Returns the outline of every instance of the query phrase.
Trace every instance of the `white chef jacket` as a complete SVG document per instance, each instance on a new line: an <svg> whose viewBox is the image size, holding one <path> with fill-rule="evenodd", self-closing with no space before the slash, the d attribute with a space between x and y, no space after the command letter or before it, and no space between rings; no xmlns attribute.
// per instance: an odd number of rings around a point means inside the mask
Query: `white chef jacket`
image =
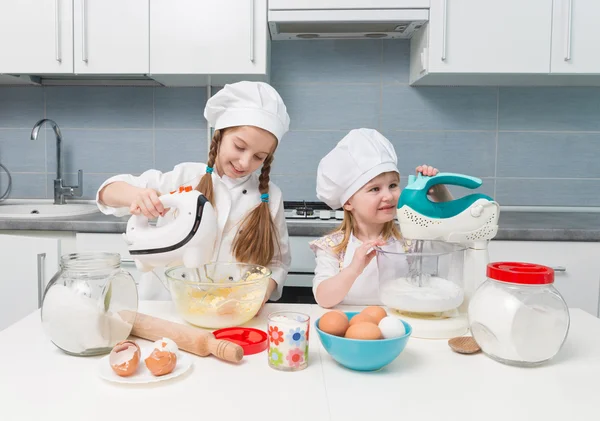
<svg viewBox="0 0 600 421"><path fill-rule="evenodd" d="M231 262L235 261L232 251L233 240L242 222L248 213L261 203L259 188L259 177L257 172L235 180L226 176L220 177L215 170L212 174L214 190L214 206L217 213L218 227L212 261ZM98 196L101 189L108 184L117 181L123 181L136 187L153 189L164 195L176 190L181 186L195 188L206 171L206 165L202 163L188 163L177 164L172 171L164 173L154 169L146 171L139 176L125 174L112 177L105 181L97 191L96 201L100 211L107 215L124 216L129 215L129 207L110 207L101 203ZM274 257L268 266L272 273L272 277L277 284L277 288L269 298L277 301L281 296L283 288L291 262L289 239L284 213L282 191L274 184L269 182L269 208L279 236ZM169 294L156 277L150 273L140 284L140 299L169 299ZM157 219L157 226L164 225L164 220L171 215L168 214ZM156 275L165 275L161 272Z"/></svg>

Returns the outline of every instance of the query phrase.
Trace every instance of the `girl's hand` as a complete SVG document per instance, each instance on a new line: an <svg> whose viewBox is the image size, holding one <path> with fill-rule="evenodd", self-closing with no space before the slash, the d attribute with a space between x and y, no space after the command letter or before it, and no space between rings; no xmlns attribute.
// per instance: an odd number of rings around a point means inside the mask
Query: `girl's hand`
<svg viewBox="0 0 600 421"><path fill-rule="evenodd" d="M429 189L428 194L432 197L433 201L438 202L443 202L453 200L453 198L446 186L442 184L438 184ZM421 165L416 168L417 175L420 173L425 176L434 176L438 174L439 170L431 166L425 165Z"/></svg>
<svg viewBox="0 0 600 421"><path fill-rule="evenodd" d="M269 299L273 292L277 287L277 283L271 278L269 280L269 284L267 288L263 302L257 314L258 315L260 314L264 307L264 306Z"/></svg>
<svg viewBox="0 0 600 421"><path fill-rule="evenodd" d="M153 189L143 188L138 191L130 206L130 213L134 215L139 215L141 214L150 219L165 215L166 210L159 198L159 193Z"/></svg>
<svg viewBox="0 0 600 421"><path fill-rule="evenodd" d="M373 247L385 245L385 241L381 239L364 242L355 252L352 261L349 267L361 274L367 266L376 255L376 251Z"/></svg>
<svg viewBox="0 0 600 421"><path fill-rule="evenodd" d="M425 165L421 165L416 168L416 171L417 175L420 173L425 176L433 176L438 175L439 171L438 169L431 166Z"/></svg>

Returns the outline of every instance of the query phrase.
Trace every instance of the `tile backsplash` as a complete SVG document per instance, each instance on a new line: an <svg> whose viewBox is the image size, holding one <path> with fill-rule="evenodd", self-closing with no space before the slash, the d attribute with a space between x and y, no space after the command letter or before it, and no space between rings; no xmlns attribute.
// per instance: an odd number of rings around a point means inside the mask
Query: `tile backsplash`
<svg viewBox="0 0 600 421"><path fill-rule="evenodd" d="M284 98L291 118L291 129L277 151L272 178L282 189L286 200L315 200L315 176L318 162L350 129L364 127L379 129L395 145L404 182L417 165L427 163L446 171L466 173L484 178L482 191L494 196L503 205L580 206L600 206L600 165L600 88L546 87L535 88L461 87L412 87L408 86L409 42L394 40L276 42L272 44L272 84ZM63 135L63 168L67 184L75 184L77 169L84 170L84 195L92 199L100 183L111 175L125 172L137 174L152 167L167 171L180 161L205 161L207 149L206 123L202 115L207 93L204 88L102 87L0 87L0 162L10 169L13 179L12 198L51 198L56 162L55 139L50 127L43 130L36 142L30 139L31 128L39 118L51 118L60 125ZM6 186L6 175L0 171L0 194Z"/></svg>

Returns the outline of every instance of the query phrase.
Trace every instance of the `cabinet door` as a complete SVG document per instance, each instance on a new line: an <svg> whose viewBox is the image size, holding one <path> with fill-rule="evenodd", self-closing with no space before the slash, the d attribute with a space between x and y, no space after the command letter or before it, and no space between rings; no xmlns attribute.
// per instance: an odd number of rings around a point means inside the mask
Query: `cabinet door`
<svg viewBox="0 0 600 421"><path fill-rule="evenodd" d="M254 74L266 72L267 40L266 0L153 0L150 11L150 69L152 74Z"/></svg>
<svg viewBox="0 0 600 421"><path fill-rule="evenodd" d="M551 73L588 73L596 74L600 73L600 56L599 52L600 33L598 29L598 22L600 22L600 0L554 0Z"/></svg>
<svg viewBox="0 0 600 421"><path fill-rule="evenodd" d="M0 331L36 310L39 306L46 284L58 270L60 240L52 238L30 237L7 235L0 235L0 265L2 269L0 276Z"/></svg>
<svg viewBox="0 0 600 421"><path fill-rule="evenodd" d="M561 294L570 308L579 308L593 315L598 316L600 285L600 243L560 242L492 241L489 247L490 261L517 261L541 264L560 269L555 272L555 286Z"/></svg>
<svg viewBox="0 0 600 421"><path fill-rule="evenodd" d="M0 5L0 73L44 74L73 73L73 45L72 18L73 14L72 0L1 0Z"/></svg>
<svg viewBox="0 0 600 421"><path fill-rule="evenodd" d="M548 73L550 69L550 57L552 22L552 0L431 0L429 28L429 72L468 73Z"/></svg>
<svg viewBox="0 0 600 421"><path fill-rule="evenodd" d="M145 74L149 72L149 0L74 0L74 72L81 74Z"/></svg>

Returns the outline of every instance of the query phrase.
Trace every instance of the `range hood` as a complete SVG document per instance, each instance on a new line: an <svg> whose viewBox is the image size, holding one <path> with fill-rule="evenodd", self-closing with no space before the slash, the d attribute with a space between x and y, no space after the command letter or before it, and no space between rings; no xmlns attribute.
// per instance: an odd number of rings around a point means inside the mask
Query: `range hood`
<svg viewBox="0 0 600 421"><path fill-rule="evenodd" d="M429 20L429 0L270 0L268 7L268 21L271 39L278 40L327 39L394 38L408 39Z"/></svg>

